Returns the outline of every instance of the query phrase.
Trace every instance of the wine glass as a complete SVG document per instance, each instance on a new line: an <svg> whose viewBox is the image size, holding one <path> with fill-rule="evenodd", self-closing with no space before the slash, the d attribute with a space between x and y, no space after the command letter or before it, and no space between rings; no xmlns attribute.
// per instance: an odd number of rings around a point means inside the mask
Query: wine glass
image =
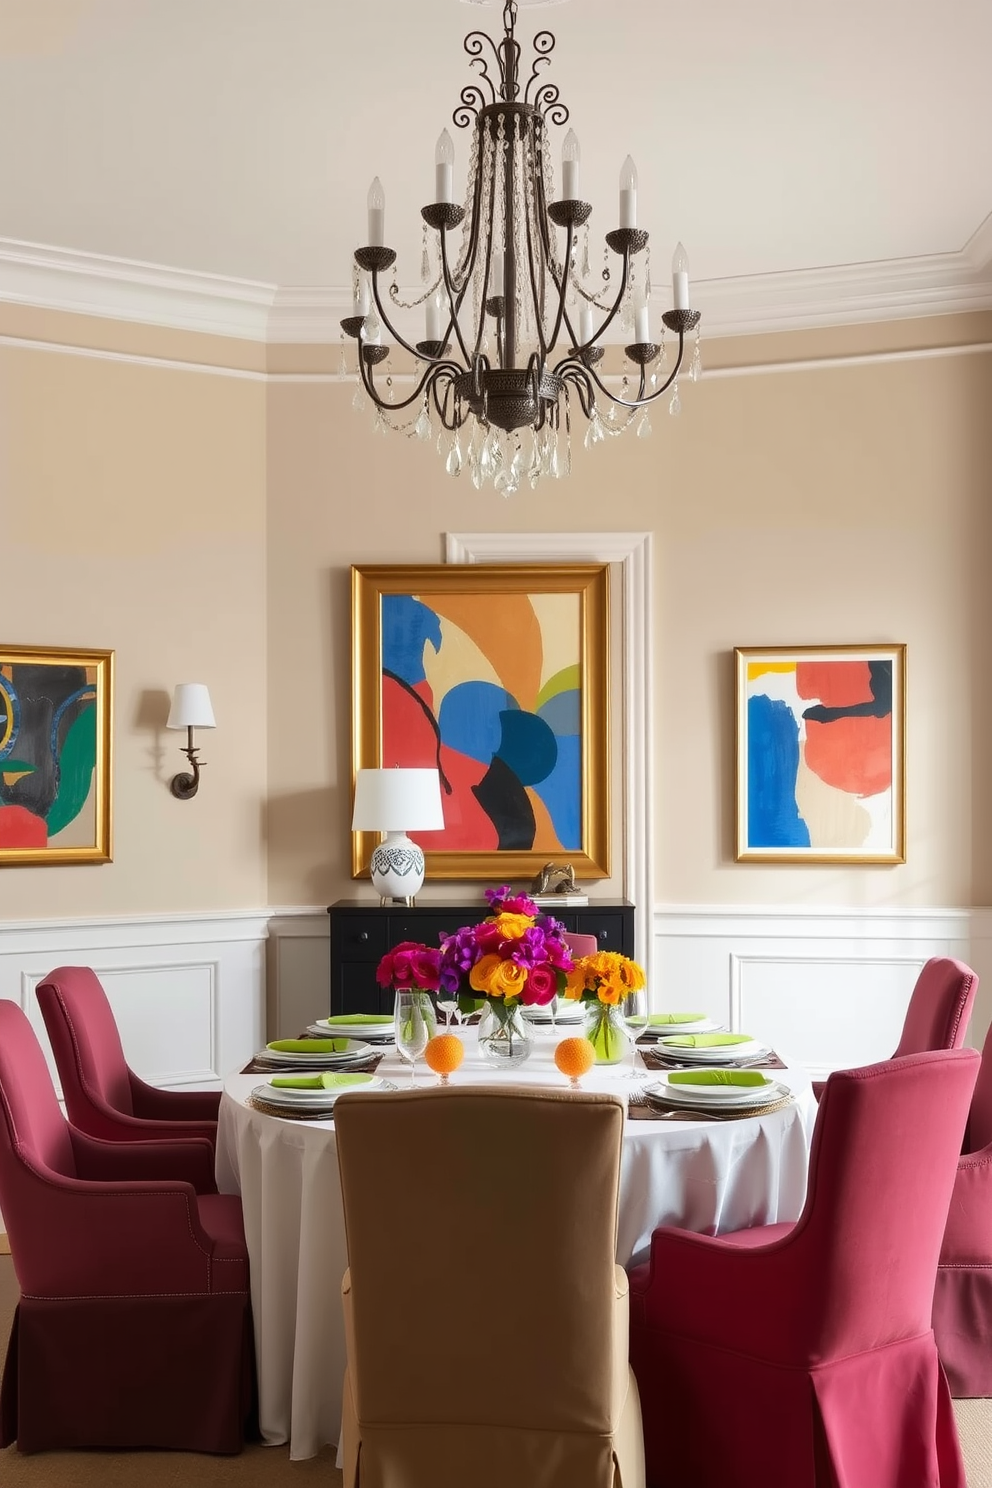
<svg viewBox="0 0 992 1488"><path fill-rule="evenodd" d="M625 1021L631 1046L631 1064L626 1078L635 1079L641 1077L636 1067L639 1040L647 1034L650 1028L648 998L646 990L642 989L629 995L625 1008Z"/></svg>
<svg viewBox="0 0 992 1488"><path fill-rule="evenodd" d="M411 1064L411 1088L415 1082L415 1062L425 1050L428 1040L436 1033L436 1019L434 1007L426 991L398 991L395 997L394 1011L395 1021L395 1046L401 1057Z"/></svg>
<svg viewBox="0 0 992 1488"><path fill-rule="evenodd" d="M439 990L436 997L436 1006L445 1013L445 1026L447 1031L451 1031L453 1021L456 1029L460 1027L461 1021L461 1015L458 1002L458 995L457 991L452 992Z"/></svg>

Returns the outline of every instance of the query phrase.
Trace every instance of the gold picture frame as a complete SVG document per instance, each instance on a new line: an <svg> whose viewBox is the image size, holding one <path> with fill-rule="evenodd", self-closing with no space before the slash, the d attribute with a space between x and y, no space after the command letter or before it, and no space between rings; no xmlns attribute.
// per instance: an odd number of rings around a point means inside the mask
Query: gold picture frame
<svg viewBox="0 0 992 1488"><path fill-rule="evenodd" d="M609 695L609 567L605 564L515 565L361 565L352 568L353 679L352 770L398 766L440 767L445 831L411 834L424 850L429 878L504 881L534 876L552 858L569 861L579 879L610 876ZM353 832L352 875L366 878L379 833Z"/></svg>
<svg viewBox="0 0 992 1488"><path fill-rule="evenodd" d="M36 866L110 862L112 858L112 777L113 651L45 647L0 646L0 866Z"/></svg>
<svg viewBox="0 0 992 1488"><path fill-rule="evenodd" d="M783 864L902 864L905 860L906 645L845 645L735 649L736 726L737 861Z"/></svg>

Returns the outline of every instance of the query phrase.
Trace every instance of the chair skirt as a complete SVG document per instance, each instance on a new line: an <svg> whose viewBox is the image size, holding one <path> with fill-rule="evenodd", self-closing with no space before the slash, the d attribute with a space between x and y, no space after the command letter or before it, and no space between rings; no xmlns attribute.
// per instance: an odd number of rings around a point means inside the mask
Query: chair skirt
<svg viewBox="0 0 992 1488"><path fill-rule="evenodd" d="M22 1297L16 1311L0 1391L0 1448L17 1441L20 1452L86 1448L125 1449L132 1448L177 1449L206 1453L239 1453L254 1402L254 1358L250 1301L244 1292L207 1295L59 1300Z"/></svg>
<svg viewBox="0 0 992 1488"><path fill-rule="evenodd" d="M933 1310L933 1325L939 1353L953 1398L992 1397L992 1265L938 1267Z"/></svg>
<svg viewBox="0 0 992 1488"><path fill-rule="evenodd" d="M643 1401L651 1403L644 1413L647 1488L767 1488L770 1483L806 1488L967 1488L947 1383L938 1361L932 1333L810 1368L775 1365L741 1353L631 1323L631 1359Z"/></svg>

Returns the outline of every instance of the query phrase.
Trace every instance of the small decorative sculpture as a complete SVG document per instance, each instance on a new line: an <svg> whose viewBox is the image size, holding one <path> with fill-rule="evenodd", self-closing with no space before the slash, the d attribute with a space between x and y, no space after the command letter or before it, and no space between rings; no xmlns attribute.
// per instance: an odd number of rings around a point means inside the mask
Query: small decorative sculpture
<svg viewBox="0 0 992 1488"><path fill-rule="evenodd" d="M565 895L577 892L574 870L571 864L559 865L549 861L543 867L534 882L532 892L539 895L558 894Z"/></svg>

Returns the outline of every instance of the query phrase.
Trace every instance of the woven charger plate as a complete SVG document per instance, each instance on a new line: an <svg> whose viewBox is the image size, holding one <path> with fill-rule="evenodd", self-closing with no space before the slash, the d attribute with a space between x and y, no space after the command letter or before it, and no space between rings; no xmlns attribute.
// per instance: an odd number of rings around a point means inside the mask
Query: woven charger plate
<svg viewBox="0 0 992 1488"><path fill-rule="evenodd" d="M763 1105L735 1111L687 1106L684 1102L667 1101L663 1096L653 1095L649 1098L644 1096L637 1100L631 1100L628 1107L629 1119L654 1120L685 1120L689 1121L710 1120L722 1121L743 1120L774 1113L788 1107L794 1100L793 1094L789 1094L773 1102Z"/></svg>

